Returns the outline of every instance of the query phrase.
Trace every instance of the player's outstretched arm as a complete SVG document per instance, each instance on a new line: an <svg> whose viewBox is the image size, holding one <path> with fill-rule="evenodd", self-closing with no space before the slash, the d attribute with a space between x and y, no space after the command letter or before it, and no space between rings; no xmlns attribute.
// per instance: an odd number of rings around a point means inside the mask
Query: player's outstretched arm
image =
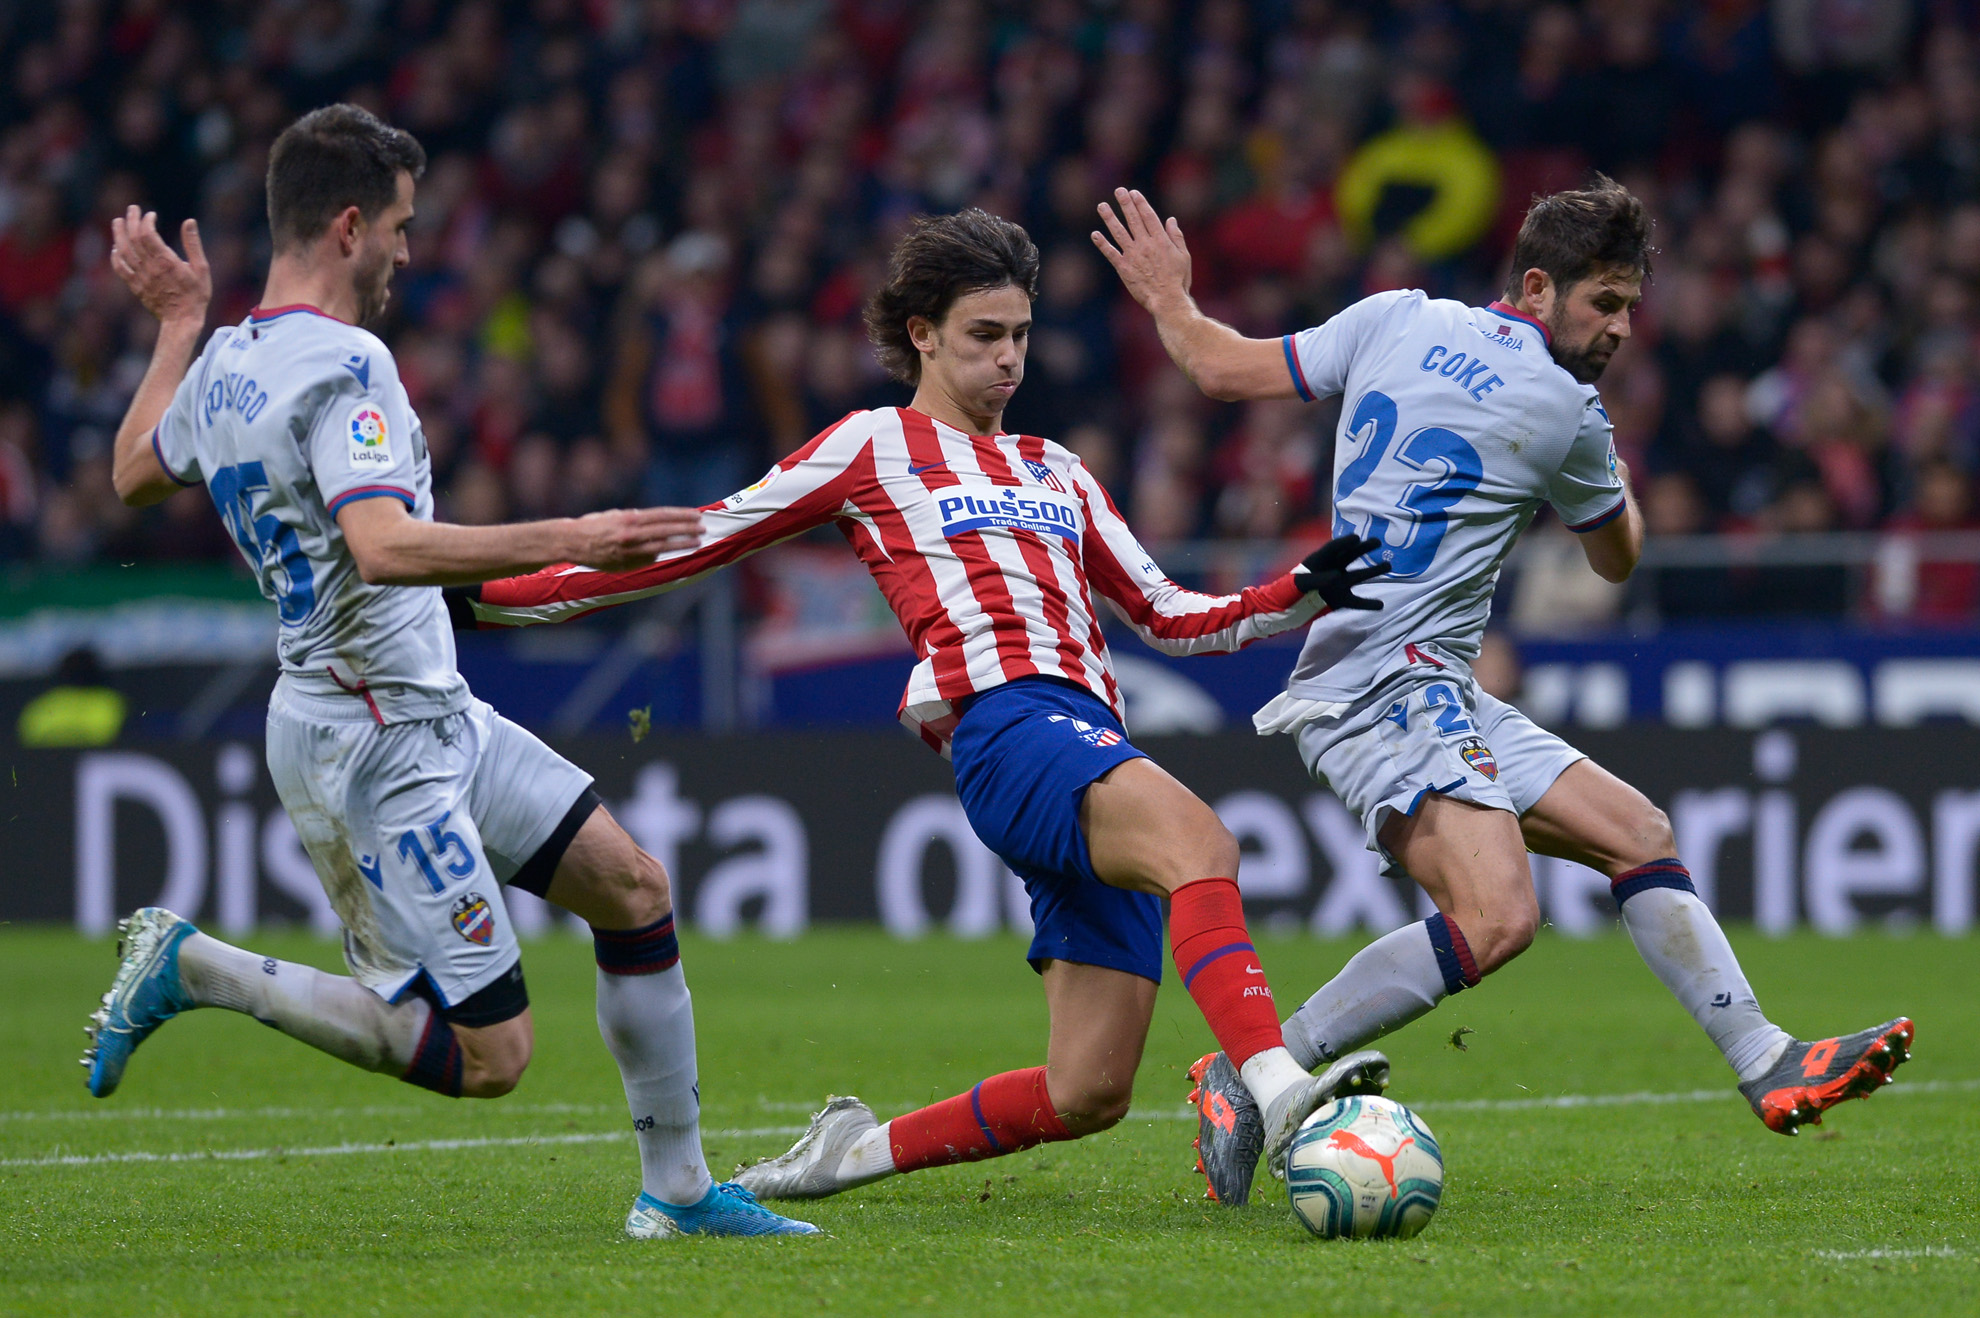
<svg viewBox="0 0 1980 1318"><path fill-rule="evenodd" d="M1097 209L1113 242L1096 230L1090 238L1118 273L1128 291L1155 319L1162 343L1181 371L1208 396L1227 401L1298 397L1281 342L1252 339L1205 315L1190 296L1191 260L1179 223L1173 218L1164 223L1140 191L1117 188L1114 207L1102 202Z"/></svg>
<svg viewBox="0 0 1980 1318"><path fill-rule="evenodd" d="M211 294L211 276L195 220L187 219L180 230L187 257L182 259L159 237L156 212L141 212L131 205L124 216L113 219L110 261L113 269L142 304L161 322L150 363L121 423L113 445L113 484L120 499L129 506L154 504L185 486L170 477L151 445L152 432L166 412L193 359L205 322Z"/></svg>
<svg viewBox="0 0 1980 1318"><path fill-rule="evenodd" d="M581 517L492 526L468 526L417 520L396 497L354 499L335 514L363 579L373 585L435 586L465 585L531 572L551 564L570 563L617 572L651 564L660 554L695 547L700 541L702 512L689 507L602 511Z"/></svg>

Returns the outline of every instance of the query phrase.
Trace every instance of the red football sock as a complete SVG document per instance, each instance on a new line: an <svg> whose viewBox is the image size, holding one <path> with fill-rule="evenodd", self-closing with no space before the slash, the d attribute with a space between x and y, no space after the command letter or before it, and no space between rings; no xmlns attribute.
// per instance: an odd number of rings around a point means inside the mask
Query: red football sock
<svg viewBox="0 0 1980 1318"><path fill-rule="evenodd" d="M1257 1054L1284 1044L1273 997L1245 924L1239 889L1234 879L1218 877L1194 881L1171 893L1170 928L1173 957L1185 987L1197 1004L1223 1051L1237 1067Z"/></svg>
<svg viewBox="0 0 1980 1318"><path fill-rule="evenodd" d="M965 1093L893 1119L889 1125L892 1158L898 1172L1002 1156L1043 1143L1072 1138L1054 1110L1046 1086L1045 1066L990 1076Z"/></svg>

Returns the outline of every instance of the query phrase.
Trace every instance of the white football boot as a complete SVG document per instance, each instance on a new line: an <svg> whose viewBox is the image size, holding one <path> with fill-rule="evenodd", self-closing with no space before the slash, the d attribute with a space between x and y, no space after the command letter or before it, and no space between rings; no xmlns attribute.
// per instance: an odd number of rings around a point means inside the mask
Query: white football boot
<svg viewBox="0 0 1980 1318"><path fill-rule="evenodd" d="M1301 1124L1320 1107L1343 1094L1369 1093L1380 1094L1388 1084L1389 1063L1384 1054L1373 1050L1362 1050L1343 1057L1309 1080L1291 1086L1263 1108L1264 1136L1263 1160L1272 1177L1284 1181L1286 1153Z"/></svg>
<svg viewBox="0 0 1980 1318"><path fill-rule="evenodd" d="M786 1153L738 1169L734 1181L761 1199L813 1199L827 1197L853 1186L840 1180L838 1170L853 1145L879 1125L872 1111L856 1096L829 1097L825 1108L813 1116L808 1129Z"/></svg>

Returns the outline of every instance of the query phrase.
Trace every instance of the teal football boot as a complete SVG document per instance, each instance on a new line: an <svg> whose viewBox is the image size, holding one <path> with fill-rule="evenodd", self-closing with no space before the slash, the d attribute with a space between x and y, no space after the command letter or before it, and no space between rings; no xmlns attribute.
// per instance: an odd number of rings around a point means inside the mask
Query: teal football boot
<svg viewBox="0 0 1980 1318"><path fill-rule="evenodd" d="M145 907L119 923L121 960L112 985L85 1031L94 1041L81 1060L88 1073L87 1085L94 1097L109 1097L118 1087L131 1054L154 1030L178 1014L196 1006L184 988L179 969L179 948L197 930L191 923L163 908Z"/></svg>
<svg viewBox="0 0 1980 1318"><path fill-rule="evenodd" d="M625 1234L635 1239L651 1239L693 1235L732 1236L809 1235L822 1233L815 1225L783 1216L759 1205L753 1194L734 1182L715 1183L696 1205L686 1206L667 1204L645 1193L639 1195L625 1223Z"/></svg>

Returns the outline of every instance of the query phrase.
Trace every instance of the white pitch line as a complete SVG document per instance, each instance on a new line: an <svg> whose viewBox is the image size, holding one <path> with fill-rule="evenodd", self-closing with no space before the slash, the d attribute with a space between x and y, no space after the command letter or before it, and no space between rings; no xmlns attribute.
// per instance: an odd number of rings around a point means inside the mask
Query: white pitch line
<svg viewBox="0 0 1980 1318"><path fill-rule="evenodd" d="M1410 1099L1407 1104L1412 1110L1456 1112L1494 1112L1688 1104L1727 1101L1740 1098L1735 1087L1669 1092L1639 1092L1601 1095L1571 1094L1510 1099ZM1876 1092L1891 1096L1980 1090L1980 1078L1894 1083ZM1197 1114L1193 1107L1132 1110L1128 1118L1147 1120L1194 1120Z"/></svg>
<svg viewBox="0 0 1980 1318"><path fill-rule="evenodd" d="M431 1110L405 1105L370 1105L366 1106L325 1108L276 1106L253 1108L119 1108L114 1106L44 1111L0 1111L0 1123L39 1121L213 1121L243 1119L326 1119L352 1117L420 1117ZM560 1115L595 1115L623 1111L621 1104L518 1103L499 1107L500 1112Z"/></svg>
<svg viewBox="0 0 1980 1318"><path fill-rule="evenodd" d="M250 1160L284 1156L334 1156L351 1154L600 1142L626 1138L621 1132L587 1133L337 1145L297 1149L283 1148L159 1153L134 1151L93 1154L55 1154L0 1160L0 1166L17 1167L215 1160ZM1421 1111L1492 1112L1686 1104L1729 1101L1738 1091L1729 1089L1597 1095L1573 1094L1514 1099L1414 1100L1408 1106ZM0 1121L124 1118L128 1120L210 1120L259 1117L323 1119L340 1116L421 1116L423 1109L401 1106L361 1108L153 1109L35 1112L0 1112ZM1980 1091L1980 1078L1896 1083L1879 1092L1895 1095ZM707 1129L704 1136L721 1139L750 1139L803 1134L807 1126L779 1125L762 1127ZM618 1111L611 1105L537 1104L502 1108L513 1113L587 1114ZM1145 1121L1187 1121L1197 1119L1193 1106L1134 1109L1127 1119ZM805 1110L810 1104L761 1101L760 1106L774 1110Z"/></svg>
<svg viewBox="0 0 1980 1318"><path fill-rule="evenodd" d="M1847 1251L1829 1250L1816 1250L1811 1252L1817 1257L1838 1261L1931 1258L1956 1258L1965 1257L1965 1252L1948 1246L1913 1248L1877 1248Z"/></svg>
<svg viewBox="0 0 1980 1318"><path fill-rule="evenodd" d="M214 1161L247 1161L273 1158L343 1156L361 1154L457 1150L492 1147L581 1144L623 1140L626 1136L620 1131L519 1137L482 1137L384 1143L346 1143L330 1146L165 1152L135 1151L58 1155L0 1160L0 1166L17 1167L46 1166L80 1166L110 1163L172 1163Z"/></svg>
<svg viewBox="0 0 1980 1318"><path fill-rule="evenodd" d="M187 1163L229 1161L248 1161L296 1157L324 1157L411 1152L443 1152L481 1148L568 1145L621 1142L630 1138L628 1131L550 1134L515 1137L479 1137L400 1141L389 1143L348 1143L309 1147L280 1147L162 1152L137 1150L91 1154L51 1154L32 1157L0 1159L0 1167L63 1167L121 1163ZM706 1130L704 1136L719 1138L745 1138L801 1134L805 1127L777 1127Z"/></svg>

